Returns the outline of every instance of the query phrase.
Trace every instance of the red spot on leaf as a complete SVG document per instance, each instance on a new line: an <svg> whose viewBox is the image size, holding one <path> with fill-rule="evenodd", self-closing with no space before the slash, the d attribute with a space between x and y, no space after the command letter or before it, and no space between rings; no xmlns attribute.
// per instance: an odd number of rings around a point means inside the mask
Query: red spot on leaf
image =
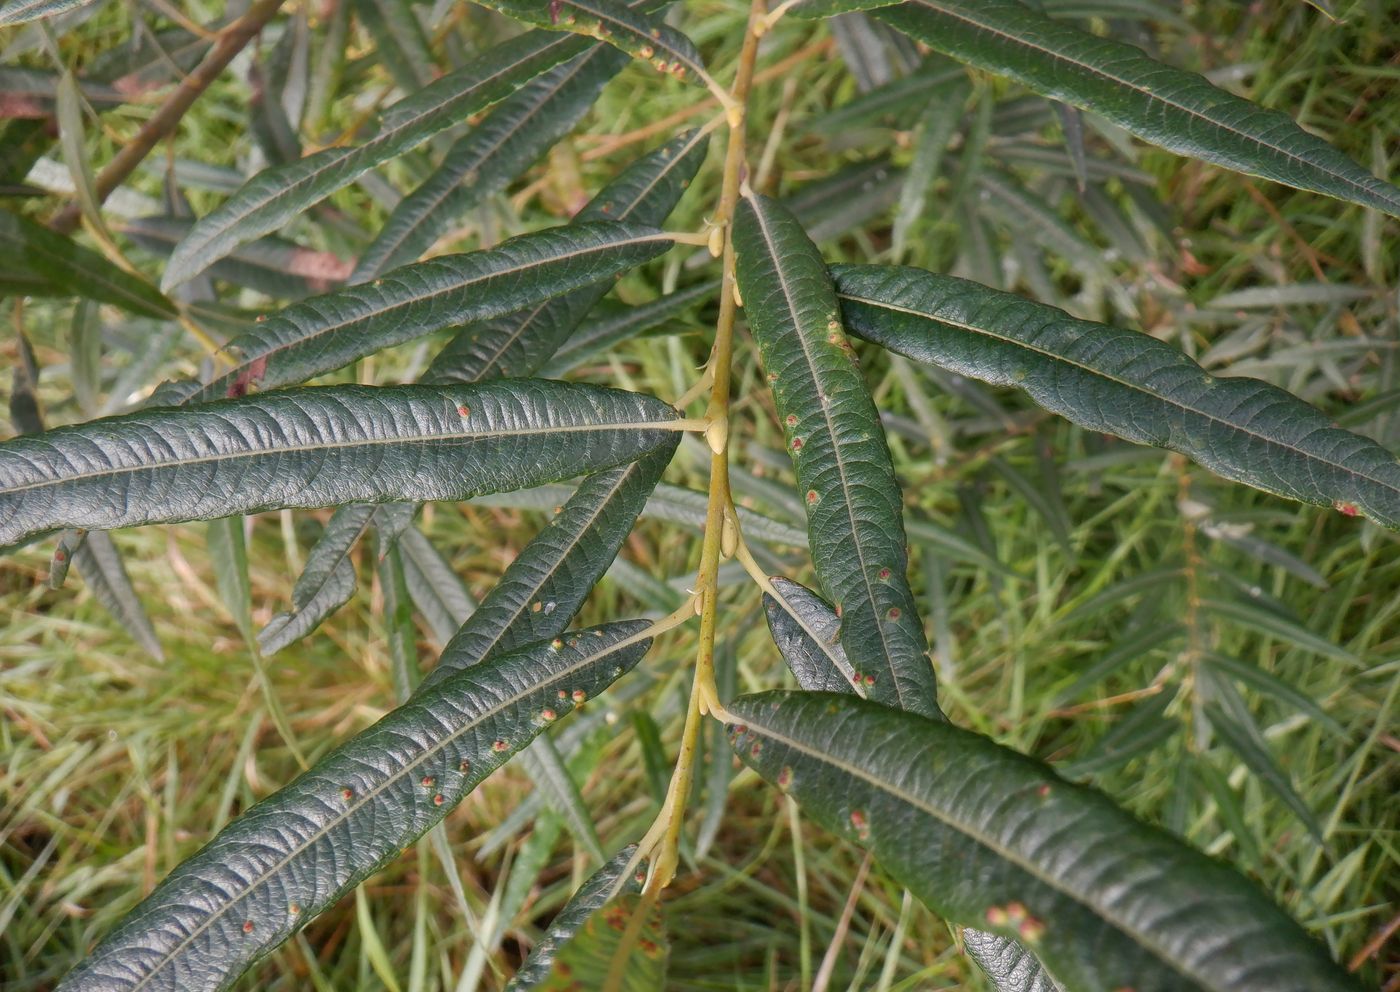
<svg viewBox="0 0 1400 992"><path fill-rule="evenodd" d="M228 388L226 394L226 398L236 398L244 396L248 393L250 387L258 383L266 375L267 363L267 356L259 356L240 371Z"/></svg>

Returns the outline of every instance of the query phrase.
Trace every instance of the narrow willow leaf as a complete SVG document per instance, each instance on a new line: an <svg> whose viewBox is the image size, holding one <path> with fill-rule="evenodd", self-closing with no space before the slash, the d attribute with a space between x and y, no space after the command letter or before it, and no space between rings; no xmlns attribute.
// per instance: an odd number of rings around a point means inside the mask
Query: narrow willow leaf
<svg viewBox="0 0 1400 992"><path fill-rule="evenodd" d="M1051 19L1015 0L916 0L885 7L882 0L806 0L795 12L808 14L829 13L881 5L875 16L942 53L985 70L1009 77L1037 92L1094 113L1149 142L1182 155L1400 216L1400 189L1378 179L1327 142L1303 130L1286 114L1262 107L1217 88L1197 74L1157 62L1135 46L1088 33L1062 20Z"/></svg>
<svg viewBox="0 0 1400 992"><path fill-rule="evenodd" d="M101 531L86 533L84 542L71 552L71 558L84 582L104 609L119 622L132 639L157 661L164 661L164 653L153 626L132 584L119 552L109 535Z"/></svg>
<svg viewBox="0 0 1400 992"><path fill-rule="evenodd" d="M862 678L855 673L839 641L840 619L825 601L798 583L782 577L773 577L771 581L777 596L764 593L763 602L770 632L784 659L802 689L810 691L849 692L865 697L868 691Z"/></svg>
<svg viewBox="0 0 1400 992"><path fill-rule="evenodd" d="M356 587L356 573L349 554L368 528L376 509L373 505L353 504L337 508L310 554L292 592L292 610L275 615L257 635L258 645L264 654L272 654L305 637L352 596Z"/></svg>
<svg viewBox="0 0 1400 992"><path fill-rule="evenodd" d="M536 645L464 672L415 697L322 759L316 766L239 818L167 877L59 987L67 992L135 990L194 992L227 988L250 963L270 951L443 819L477 785L551 723L574 708L570 691L598 694L638 661L649 647L645 621L625 621L575 633L568 641Z"/></svg>
<svg viewBox="0 0 1400 992"><path fill-rule="evenodd" d="M807 184L796 194L785 200L785 204L800 221L808 236L818 243L838 238L859 229L874 218L883 217L897 200L903 184L904 170L893 167L886 159L878 158L847 167L827 178Z"/></svg>
<svg viewBox="0 0 1400 992"><path fill-rule="evenodd" d="M211 265L207 271L209 275L278 299L300 299L309 295L329 292L344 283L351 269L350 264L328 252L311 250L277 237L267 236L247 243ZM145 250L165 258L196 223L188 217L158 215L129 219L116 228Z"/></svg>
<svg viewBox="0 0 1400 992"><path fill-rule="evenodd" d="M249 644L253 642L251 611L251 585L248 572L248 558L242 517L225 517L210 521L206 528L206 546L214 568L216 589L240 633Z"/></svg>
<svg viewBox="0 0 1400 992"><path fill-rule="evenodd" d="M407 92L412 92L430 83L433 78L435 67L425 34L412 5L406 0L355 0L355 12L373 38L378 61L383 63L399 86Z"/></svg>
<svg viewBox="0 0 1400 992"><path fill-rule="evenodd" d="M314 507L356 502L451 499L538 484L625 462L675 442L675 409L650 396L537 379L464 387L331 387L284 391L186 409L157 409L58 429L0 444L0 546L61 526L100 529L217 517L283 507Z"/></svg>
<svg viewBox="0 0 1400 992"><path fill-rule="evenodd" d="M1346 737L1345 728L1333 718L1314 700L1279 677L1252 664L1217 653L1207 652L1202 656L1201 665L1211 669L1216 678L1233 678L1257 691L1304 713L1332 733L1340 737Z"/></svg>
<svg viewBox="0 0 1400 992"><path fill-rule="evenodd" d="M242 186L229 200L199 220L173 253L161 282L165 290L186 281L241 245L276 230L331 193L355 181L360 175L508 96L527 81L582 51L588 43L583 38L554 36L546 32L532 32L503 43L393 105L385 114L379 134L358 146L328 148L287 164L263 170Z"/></svg>
<svg viewBox="0 0 1400 992"><path fill-rule="evenodd" d="M477 0L482 4L530 25L547 30L576 32L605 42L636 58L651 63L657 70L703 86L709 75L693 42L682 33L670 27L660 18L609 0Z"/></svg>
<svg viewBox="0 0 1400 992"><path fill-rule="evenodd" d="M454 673L519 645L553 637L565 630L585 598L615 557L675 449L676 438L636 462L586 478L577 491L512 562L493 589L447 645L436 668L424 678L424 688L431 687Z"/></svg>
<svg viewBox="0 0 1400 992"><path fill-rule="evenodd" d="M9 27L60 14L92 4L96 0L12 0L0 8L0 27Z"/></svg>
<svg viewBox="0 0 1400 992"><path fill-rule="evenodd" d="M1278 639L1301 650L1353 665L1359 665L1360 661L1357 656L1343 647L1313 632L1295 621L1249 602L1228 600L1209 600L1204 605L1212 613L1221 618Z"/></svg>
<svg viewBox="0 0 1400 992"><path fill-rule="evenodd" d="M887 26L874 21L862 13L855 12L831 18L829 26L838 48L860 91L865 94L910 72L918 62L919 53L911 41Z"/></svg>
<svg viewBox="0 0 1400 992"><path fill-rule="evenodd" d="M526 992L535 988L550 973L559 949L570 941L596 912L622 894L637 890L644 875L644 864L638 868L637 876L627 874L626 869L637 848L634 844L622 850L605 864L586 881L557 915L541 939L536 943L529 956L505 988L505 992Z"/></svg>
<svg viewBox="0 0 1400 992"><path fill-rule="evenodd" d="M190 402L203 402L244 393L254 384L264 389L298 382L341 367L384 348L408 341L462 320L503 315L633 267L666 251L672 243L650 227L605 222L567 225L515 237L492 249L442 257L402 267L377 280L290 306L235 338L228 347L238 355L242 364L202 387Z"/></svg>
<svg viewBox="0 0 1400 992"><path fill-rule="evenodd" d="M1121 766L1137 756L1145 754L1178 734L1181 728L1180 722L1163 716L1179 692L1177 684L1168 684L1165 688L1153 687L1159 689L1136 704L1082 756L1061 766L1059 770L1067 777L1078 778L1098 773Z"/></svg>
<svg viewBox="0 0 1400 992"><path fill-rule="evenodd" d="M1204 676L1206 683L1203 687L1207 700L1204 710L1214 733L1254 774L1290 808L1320 845L1325 843L1323 828L1312 810L1297 792L1287 772L1281 767L1244 701L1231 682L1217 678L1213 671L1206 669Z"/></svg>
<svg viewBox="0 0 1400 992"><path fill-rule="evenodd" d="M547 301L535 307L492 320L468 323L433 361L422 380L433 383L472 382L497 376L534 374L574 332L589 311L612 288L612 280L604 280ZM696 130L684 133L631 164L592 199L575 218L576 224L607 220L659 226L674 209L704 159L708 145L706 133Z"/></svg>
<svg viewBox="0 0 1400 992"><path fill-rule="evenodd" d="M513 181L574 127L596 100L604 85L623 66L623 56L603 46L598 46L532 80L493 109L484 120L456 141L430 176L396 206L375 239L361 255L351 281L366 282L395 266L417 260L450 225Z"/></svg>
<svg viewBox="0 0 1400 992"><path fill-rule="evenodd" d="M1214 377L1176 349L1145 334L1079 320L1059 310L960 279L907 268L836 265L833 269L847 326L854 333L908 357L990 383L1023 388L1038 404L1088 429L1181 452L1222 477L1280 495L1353 515L1363 512L1391 529L1400 529L1400 459L1375 442L1335 427L1324 413L1277 387L1254 379Z"/></svg>
<svg viewBox="0 0 1400 992"><path fill-rule="evenodd" d="M551 738L543 735L520 754L520 761L555 814L568 824L570 832L580 846L601 863L607 861L596 828L578 785L570 773Z"/></svg>
<svg viewBox="0 0 1400 992"><path fill-rule="evenodd" d="M659 328L688 311L698 303L714 299L719 291L719 280L708 280L693 286L664 295L648 303L631 306L618 306L606 310L599 308L576 329L556 352L539 370L540 376L558 379L618 344Z"/></svg>
<svg viewBox="0 0 1400 992"><path fill-rule="evenodd" d="M658 900L649 901L636 896L622 895L592 914L573 937L555 951L553 963L547 976L531 987L538 992L573 992L580 989L607 989L613 992L664 992L669 954L669 945L663 908ZM634 928L633 919L638 914L642 914L641 926Z"/></svg>
<svg viewBox="0 0 1400 992"><path fill-rule="evenodd" d="M963 930L964 948L985 972L997 992L1064 992L1030 951L1015 941L969 927Z"/></svg>
<svg viewBox="0 0 1400 992"><path fill-rule="evenodd" d="M808 815L839 835L869 849L884 869L947 920L1024 943L1065 987L1085 992L1208 992L1357 992L1359 987L1314 940L1246 879L1163 831L1140 822L1093 789L1066 782L1046 766L958 727L848 696L770 691L731 702L731 740L740 758L796 799Z"/></svg>
<svg viewBox="0 0 1400 992"><path fill-rule="evenodd" d="M401 557L393 540L379 531L376 535L376 574L383 603L382 613L385 637L389 648L390 671L397 701L404 702L411 696L420 679L417 662L416 633Z"/></svg>
<svg viewBox="0 0 1400 992"><path fill-rule="evenodd" d="M140 277L122 270L102 256L28 219L5 210L0 210L0 271L12 268L52 282L65 293L114 305L132 313L157 319L173 319L177 313L175 306Z"/></svg>
<svg viewBox="0 0 1400 992"><path fill-rule="evenodd" d="M734 232L738 284L767 375L807 508L809 542L818 578L842 616L841 641L870 698L927 715L938 715L933 675L922 628L906 577L908 564L900 495L878 414L843 333L837 302L824 262L793 216L771 200L747 196L740 204Z"/></svg>
<svg viewBox="0 0 1400 992"><path fill-rule="evenodd" d="M476 608L476 603L449 563L427 537L415 528L408 528L400 538L406 581L410 595L440 645L445 645Z"/></svg>

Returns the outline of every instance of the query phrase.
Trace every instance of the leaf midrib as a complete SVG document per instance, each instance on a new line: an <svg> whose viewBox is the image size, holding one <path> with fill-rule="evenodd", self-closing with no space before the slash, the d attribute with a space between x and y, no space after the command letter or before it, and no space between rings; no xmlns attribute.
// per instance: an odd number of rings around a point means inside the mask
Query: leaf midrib
<svg viewBox="0 0 1400 992"><path fill-rule="evenodd" d="M518 437L536 434L577 433L595 431L685 430L681 419L652 421L631 421L590 424L552 425L516 430L497 430L462 433L435 433L404 437L369 438L351 441L330 441L311 444L255 449L183 459L161 461L132 466L123 466L75 475L68 475L0 489L0 496L114 476L249 458L327 450L395 445L428 444L448 440L480 440L501 437Z"/></svg>
<svg viewBox="0 0 1400 992"><path fill-rule="evenodd" d="M175 959L197 937L247 898L301 854L307 851L333 829L349 818L430 758L434 757L464 734L530 696L574 674L581 669L645 639L645 630L616 642L537 683L532 684L489 707L448 736L431 745L415 759L401 768L336 815L279 861L263 872L232 899L227 901L173 948L132 988L131 992L138 992Z"/></svg>
<svg viewBox="0 0 1400 992"><path fill-rule="evenodd" d="M1229 992L1228 987L1212 985L1209 979L1184 968L1169 952L1154 941L1148 934L1133 930L1128 923L1121 920L1107 907L1102 907L1061 884L1055 876L1039 871L1034 863L999 843L996 839L887 781L826 751L807 746L803 742L762 725L746 715L742 722L751 730L758 730L779 743L848 775L863 781L894 799L922 812L987 849L1072 901L1084 907L1113 927L1135 944L1142 946L1178 974L1213 992Z"/></svg>
<svg viewBox="0 0 1400 992"><path fill-rule="evenodd" d="M822 392L816 373L815 361L805 335L797 322L797 311L791 289L761 204L756 198L749 198L790 315L795 338L800 346L809 371L809 377L818 395L818 405L825 423L842 488L841 503L848 520L858 562L861 581L865 589L895 694L903 709L908 709L883 624L880 623L874 590L869 576L863 543L849 498L850 486L829 403L821 402Z"/></svg>
<svg viewBox="0 0 1400 992"><path fill-rule="evenodd" d="M680 34L662 22L659 26L659 34L648 35L643 30L610 12L593 7L584 0L564 0L564 5L576 8L597 18L601 21L617 26L635 37L645 37L644 43L669 53L689 69L697 74L697 79L703 79L706 73L705 67L693 56L680 49L674 41L670 40L671 34ZM639 20L646 20L646 14L638 14Z"/></svg>
<svg viewBox="0 0 1400 992"><path fill-rule="evenodd" d="M1191 406L1135 383L1025 342L999 334L991 329L928 313L915 309L838 290L838 298L945 324L1014 346L1160 401L1165 405L1247 435L1252 438L1293 453L1303 459L1315 461L1353 477L1393 491L1395 487L1387 482L1318 455L1312 454L1195 407ZM1291 498L1296 498L1279 490L1269 490L1257 483L1249 483L1258 488Z"/></svg>
<svg viewBox="0 0 1400 992"><path fill-rule="evenodd" d="M1370 196L1379 196L1377 192L1356 181L1311 162L1297 154L1252 135L1234 129L1222 122L1188 106L1169 99L1106 71L1097 66L1082 62L1018 36L1004 31L968 15L928 0L905 0L912 6L925 7L1015 44L1073 66L1111 82L1222 129L1238 138L1277 153L1309 170L1321 172L1335 180ZM1149 56L1142 54L1141 58L1151 61ZM1095 109L1085 106L1091 112Z"/></svg>
<svg viewBox="0 0 1400 992"><path fill-rule="evenodd" d="M786 614L799 626L830 660L834 668L846 678L847 683L851 685L854 692L862 698L867 698L865 687L854 679L854 669L848 658L842 658L827 649L827 643L788 602L786 597L780 593L773 597Z"/></svg>
<svg viewBox="0 0 1400 992"><path fill-rule="evenodd" d="M22 254L27 251L38 253L51 262L63 265L72 265L75 270L92 279L120 298L126 300L133 305L139 305L143 312L149 313L153 311L163 313L168 319L177 316L177 311L172 307L161 307L158 300L145 299L118 283L112 281L102 270L83 263L81 252L77 259L68 258L49 250L41 244L5 237L5 241L14 247L16 251ZM153 295L161 296L155 288L151 287ZM141 280L140 276L132 275L132 279Z"/></svg>
<svg viewBox="0 0 1400 992"><path fill-rule="evenodd" d="M397 298L376 308L362 312L339 322L321 327L309 334L303 334L256 353L254 357L204 386L186 402L200 402L202 397L228 382L232 382L258 362L263 362L280 354L318 340L352 325L371 320L404 307L430 303L443 295L467 291L479 284L528 272L533 269L583 257L590 254L606 253L638 244L668 240L664 235L636 235L621 239L612 240L483 273L425 293ZM295 330L299 329L291 317L282 316L281 321ZM566 231L570 225L563 225L553 230ZM467 253L456 257L465 258L478 253ZM486 249L493 253L500 249ZM433 264L429 262L414 264Z"/></svg>

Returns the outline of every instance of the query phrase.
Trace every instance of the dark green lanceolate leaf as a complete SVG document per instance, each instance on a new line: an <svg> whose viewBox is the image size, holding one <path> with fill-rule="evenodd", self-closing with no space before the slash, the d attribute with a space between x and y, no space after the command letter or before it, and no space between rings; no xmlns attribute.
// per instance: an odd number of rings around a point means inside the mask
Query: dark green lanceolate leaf
<svg viewBox="0 0 1400 992"><path fill-rule="evenodd" d="M840 620L826 602L800 584L782 577L773 577L771 582L778 595L763 594L763 602L770 632L783 657L802 688L809 691L852 692L864 698L868 691L861 676L855 673L840 642Z"/></svg>
<svg viewBox="0 0 1400 992"><path fill-rule="evenodd" d="M1286 114L1259 106L1216 87L1197 74L1159 63L1132 45L1088 33L1065 21L1052 19L1015 0L911 0L874 11L875 16L942 53L985 70L1009 77L1037 92L1091 112L1162 148L1242 172L1400 216L1400 189L1378 179L1322 139L1303 130ZM878 5L882 0L807 0L796 12L815 14Z"/></svg>
<svg viewBox="0 0 1400 992"><path fill-rule="evenodd" d="M588 42L581 38L556 36L546 32L532 32L496 46L488 52L393 105L386 113L379 134L359 146L328 148L287 164L263 170L246 183L226 202L199 220L173 253L161 282L165 290L188 280L244 243L273 232L331 193L355 181L363 173L508 96L527 81L582 51Z"/></svg>
<svg viewBox="0 0 1400 992"><path fill-rule="evenodd" d="M99 529L217 517L283 507L315 507L357 502L451 499L539 484L622 463L674 442L675 409L650 396L540 379L458 387L331 387L291 390L183 409L149 410L15 439L0 445L0 546L61 526Z"/></svg>
<svg viewBox="0 0 1400 992"><path fill-rule="evenodd" d="M0 8L0 27L11 27L41 18L49 17L82 7L95 2L95 0L12 0Z"/></svg>
<svg viewBox="0 0 1400 992"><path fill-rule="evenodd" d="M400 536L399 546L402 552L406 583L411 597L440 645L445 645L476 608L476 603L449 563L431 542L417 529L409 528Z"/></svg>
<svg viewBox="0 0 1400 992"><path fill-rule="evenodd" d="M71 553L71 558L83 580L98 601L122 626L131 637L157 661L164 661L163 650L150 620L135 591L120 555L110 536L103 531L87 532L84 540Z"/></svg>
<svg viewBox="0 0 1400 992"><path fill-rule="evenodd" d="M1342 737L1346 736L1346 730L1314 700L1281 678L1252 664L1217 653L1207 652L1202 656L1201 664L1212 672L1215 679L1234 678L1256 691L1303 712L1330 732Z"/></svg>
<svg viewBox="0 0 1400 992"><path fill-rule="evenodd" d="M350 265L330 253L307 249L283 239L269 236L249 242L213 264L207 269L210 275L279 299L300 299L309 295L329 292L345 282L350 269ZM127 220L117 229L147 251L163 257L168 255L195 223L191 218L174 216L149 216Z"/></svg>
<svg viewBox="0 0 1400 992"><path fill-rule="evenodd" d="M549 975L559 949L572 939L594 914L623 893L637 890L644 875L644 863L638 869L639 876L626 874L626 869L636 849L634 844L622 850L585 881L556 916L543 936L535 945L529 956L505 988L504 992L525 992L538 987L538 983Z"/></svg>
<svg viewBox="0 0 1400 992"><path fill-rule="evenodd" d="M168 876L60 986L65 992L158 990L197 992L227 988L251 962L271 950L444 818L477 785L550 724L573 709L572 690L595 696L637 663L649 647L645 621L625 621L577 632L567 640L535 645L455 676L414 698L321 760L315 767L243 815Z"/></svg>
<svg viewBox="0 0 1400 992"><path fill-rule="evenodd" d="M575 331L586 315L611 289L612 281L605 279L527 309L498 318L468 323L432 362L422 381L435 383L470 382L503 375L533 375ZM709 144L703 131L696 130L685 133L632 163L592 199L575 218L575 224L607 220L659 226L674 209L704 159Z"/></svg>
<svg viewBox="0 0 1400 992"><path fill-rule="evenodd" d="M355 0L354 10L374 39L378 58L383 62L398 85L410 93L431 82L434 74L434 62L423 28L414 11L414 6L405 0Z"/></svg>
<svg viewBox="0 0 1400 992"><path fill-rule="evenodd" d="M1164 832L1141 823L1093 789L1065 782L1046 766L963 729L847 696L770 691L731 702L731 739L740 758L796 799L806 813L828 828L870 850L885 870L950 921L1023 943L1067 989L1086 992L1358 992L1358 987L1310 936L1244 878Z"/></svg>
<svg viewBox="0 0 1400 992"><path fill-rule="evenodd" d="M657 17L609 0L477 0L482 4L523 22L547 30L576 32L601 40L680 79L701 84L708 78L702 59L690 39Z"/></svg>
<svg viewBox="0 0 1400 992"><path fill-rule="evenodd" d="M453 144L432 174L397 205L375 239L361 255L351 281L366 282L393 267L419 258L441 233L473 207L503 189L576 125L596 100L604 85L623 66L623 56L604 46L599 46L539 76L494 108L484 120Z"/></svg>
<svg viewBox="0 0 1400 992"><path fill-rule="evenodd" d="M589 916L575 935L555 951L553 964L547 976L532 987L539 992L574 992L581 989L607 989L611 992L664 992L669 951L664 912L659 900L649 902L637 896L622 895ZM633 920L638 913L643 914L640 926L634 929ZM634 932L630 942L624 936Z"/></svg>
<svg viewBox="0 0 1400 992"><path fill-rule="evenodd" d="M373 505L353 504L336 510L307 559L306 564L293 589L291 610L274 616L257 635L258 646L266 654L272 654L306 636L353 595L356 585L356 573L349 553L368 528L377 508Z"/></svg>
<svg viewBox="0 0 1400 992"><path fill-rule="evenodd" d="M693 286L667 294L647 303L633 306L619 306L595 313L583 322L555 353L539 370L540 375L550 378L562 377L593 357L605 352L615 345L653 330L684 313L700 302L714 299L719 289L719 280L708 280Z"/></svg>
<svg viewBox="0 0 1400 992"><path fill-rule="evenodd" d="M780 205L761 197L747 197L740 203L734 231L737 277L747 319L757 341L807 510L809 543L818 578L842 614L841 641L870 698L927 715L938 715L935 684L922 629L906 577L907 559L901 499L879 417L842 329L839 307L824 262L796 220Z"/></svg>
<svg viewBox="0 0 1400 992"><path fill-rule="evenodd" d="M520 552L495 586L444 649L437 666L423 681L425 689L461 670L522 644L556 636L563 631L619 550L675 449L675 440L633 463L586 478L568 502Z"/></svg>
<svg viewBox="0 0 1400 992"><path fill-rule="evenodd" d="M966 928L963 932L964 949L980 966L998 992L1063 992L1062 988L1049 974L1031 952L1016 942L987 932Z"/></svg>
<svg viewBox="0 0 1400 992"><path fill-rule="evenodd" d="M341 367L381 349L407 341L463 320L503 315L633 267L668 250L671 243L651 227L607 222L567 225L515 237L492 249L437 258L399 268L379 280L295 304L257 324L229 343L242 364L202 387L189 401L202 402L245 393L254 384L266 389L298 382Z"/></svg>
<svg viewBox="0 0 1400 992"><path fill-rule="evenodd" d="M0 270L32 274L32 278L44 280L62 292L111 304L138 315L160 319L171 319L177 315L176 306L140 277L124 271L100 255L26 218L0 209ZM5 277L0 277L0 292L5 289Z"/></svg>
<svg viewBox="0 0 1400 992"><path fill-rule="evenodd" d="M832 268L847 326L855 334L911 358L990 383L1023 388L1038 404L1084 427L1181 452L1222 477L1306 503L1334 507L1351 516L1361 511L1393 530L1400 527L1400 459L1372 440L1335 427L1323 413L1283 390L1255 379L1214 377L1176 349L1145 334L1079 320L1059 310L964 280L908 268L837 266Z"/></svg>

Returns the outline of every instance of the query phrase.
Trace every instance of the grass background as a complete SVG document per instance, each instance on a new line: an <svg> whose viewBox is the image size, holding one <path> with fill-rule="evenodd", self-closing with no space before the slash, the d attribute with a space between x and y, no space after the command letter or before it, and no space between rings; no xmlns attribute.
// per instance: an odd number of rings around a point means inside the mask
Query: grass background
<svg viewBox="0 0 1400 992"><path fill-rule="evenodd" d="M1400 546L1370 524L1230 486L1159 451L1114 444L1042 415L1013 395L942 380L863 350L870 386L891 420L891 443L911 518L941 529L913 535L913 568L952 718L1062 766L1126 746L1128 759L1087 776L1138 814L1239 865L1373 986L1396 987L1397 835L1396 695L1400 680ZM74 576L57 592L43 586L50 548L39 544L0 563L0 990L46 990L138 899L233 816L295 776L298 766L269 719L250 655L217 592L201 525L115 534L165 652L163 662L142 651ZM976 90L998 108L983 156L970 155L964 126L905 261L942 270L980 273L1087 315L1136 325L1194 354L1211 369L1270 378L1396 449L1397 225L1357 209L1135 147L1129 159L1091 128L1090 152L1143 178L1100 184L1125 229L1108 229L1056 168L1024 165L1026 147L1064 159L1058 124L1016 130L1016 91L979 76ZM809 825L746 772L724 783L727 754L721 756L691 824L714 840L669 893L673 989L981 989L949 930L844 842ZM472 957L472 920L525 893L481 967L481 988L497 988L591 864L544 823L512 821L530 784L512 767L478 790L446 821L454 882L428 845L410 851L245 978L239 989L452 989ZM1228 86L1291 114L1385 176L1400 173L1400 10L1392 0L1341 3L1335 23L1301 1L1182 5L1146 22L1146 38L1175 64L1227 73ZM858 96L825 27L786 20L765 42L752 110L752 161L769 191L800 194L838 169L880 153L898 169L911 157L911 116L826 128L824 116ZM460 230L461 245L555 223L621 166L671 133L652 123L706 120L696 93L632 66L616 79L572 139ZM604 843L633 840L653 817L676 740L695 634L689 627L662 638L629 698L596 700L578 772ZM371 556L360 548L358 595L312 637L266 662L298 740L314 758L390 709L394 695ZM1293 685L1341 725L1332 730L1261 693L1245 695L1278 765L1326 830L1320 846L1273 790L1204 730L1192 653L1210 649L1256 665ZM658 609L692 578L699 541L645 520L622 552L630 568L605 578L580 617L586 623ZM475 595L483 595L542 518L528 509L442 504L425 513L425 527ZM248 523L254 618L260 626L288 604L292 582L327 513L263 514ZM735 463L754 472L743 501L776 517L790 511L763 483L788 479L750 340L737 351ZM705 311L678 335L626 344L576 375L677 397L706 353ZM174 159L249 170L246 68L241 62L190 113L170 151ZM786 678L759 619L755 589L740 577L727 588L720 646L740 688L773 687ZM68 369L72 305L10 302L44 366L39 395L53 424L77 419ZM365 34L351 35L348 67L316 138L359 125L388 83ZM745 11L736 3L695 0L678 19L728 80ZM114 4L56 41L60 59L79 71L131 36L129 11ZM884 258L892 209L884 206L822 245L832 259ZM1069 235L1032 216L997 213L980 177L1004 165ZM150 111L155 95L103 116L84 146L99 166ZM676 252L618 287L629 303L699 276ZM396 381L422 366L427 350L406 346L346 372L364 381ZM108 384L151 327L105 313ZM697 229L716 198L720 154L714 152L672 226ZM353 227L374 230L386 208L354 187L331 200ZM1068 694L1080 676L1125 642L1173 625L1175 639L1150 637L1102 679ZM143 380L198 371L199 349L181 338ZM703 489L704 458L684 447L667 479ZM308 225L295 232L307 243L347 254L355 239ZM438 46L446 53L484 21L464 6ZM423 175L425 159L410 156L383 171L401 189ZM192 181L183 186L198 213L223 195ZM1149 720L1157 685L1178 690L1167 710ZM162 192L159 167L131 184L153 198ZM215 20L220 4L182 7L196 24ZM811 579L800 553L781 547L794 577ZM52 68L39 48L14 60ZM419 643L426 664L437 650L425 628ZM3 336L4 362L17 360L15 337Z"/></svg>

